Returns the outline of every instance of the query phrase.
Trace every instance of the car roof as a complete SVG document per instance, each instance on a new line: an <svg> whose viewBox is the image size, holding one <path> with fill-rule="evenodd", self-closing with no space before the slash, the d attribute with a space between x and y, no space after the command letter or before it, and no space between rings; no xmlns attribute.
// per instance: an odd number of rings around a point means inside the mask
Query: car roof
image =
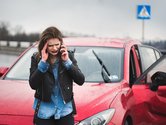
<svg viewBox="0 0 166 125"><path fill-rule="evenodd" d="M96 46L111 47L125 48L125 46L131 46L135 44L141 44L141 42L137 40L126 38L122 39L118 38L108 38L92 37L67 37L63 38L64 43L69 46ZM35 44L36 48L38 44Z"/></svg>

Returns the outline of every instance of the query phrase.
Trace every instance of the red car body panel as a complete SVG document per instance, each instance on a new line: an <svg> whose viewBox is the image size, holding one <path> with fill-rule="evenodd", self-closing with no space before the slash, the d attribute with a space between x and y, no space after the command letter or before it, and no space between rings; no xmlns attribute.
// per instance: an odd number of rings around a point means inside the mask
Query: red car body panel
<svg viewBox="0 0 166 125"><path fill-rule="evenodd" d="M82 86L74 85L74 97L76 105L77 113L75 116L75 122L77 123L105 110L112 108L114 108L115 112L108 125L124 125L126 120L131 119L132 123L128 125L164 125L166 122L166 86L159 87L159 90L156 92L150 91L148 84L132 85L132 89L129 84L130 76L130 56L132 51L135 62L136 70L136 76L139 77L141 73L140 61L135 50L134 45L142 45L137 41L119 39L115 39L89 38L66 38L64 40L67 46L96 46L122 48L124 48L123 76L123 80L117 83L86 83ZM33 102L34 91L29 87L28 81L14 80L5 80L3 79L10 69L3 75L0 81L0 124L19 125L32 125L33 115L34 112L32 108ZM27 51L31 48L28 48L19 58Z"/></svg>
<svg viewBox="0 0 166 125"><path fill-rule="evenodd" d="M76 99L76 103L77 113L75 117L75 119L79 121L79 120L84 119L93 115L94 114L107 109L108 108L109 108L111 101L112 100L116 97L117 94L120 90L120 86L115 84L106 84L90 83L92 84L87 84L83 86L74 87L74 98ZM111 92L112 94L112 96L106 96L110 94ZM77 94L79 93L85 93L83 94ZM90 109L91 110L86 110L86 109ZM96 110L97 109L99 110Z"/></svg>
<svg viewBox="0 0 166 125"><path fill-rule="evenodd" d="M165 93L166 87L166 86L161 86L157 92L149 91L149 86L147 85L136 85L138 86L133 86L133 92L135 100L135 104L136 104L134 109L136 113L136 117L141 117L145 119L137 119L135 124L139 124L143 122L142 121L147 124L152 122L155 125L164 125L166 122L166 107L165 109L166 101L166 97L163 97L157 93L161 93L160 92L165 96L166 92ZM144 117L140 116L143 114L144 114ZM163 89L164 91L164 92L162 91ZM142 110L139 110L140 109ZM148 112L145 112L146 111Z"/></svg>
<svg viewBox="0 0 166 125"><path fill-rule="evenodd" d="M33 105L33 99L34 91L31 90L28 83L24 81L14 81L14 82L11 80L1 80L0 83L0 120L0 124L9 125L30 125L32 124L33 114L32 103ZM30 105L31 107L31 108L29 107ZM9 90L11 91L8 91Z"/></svg>

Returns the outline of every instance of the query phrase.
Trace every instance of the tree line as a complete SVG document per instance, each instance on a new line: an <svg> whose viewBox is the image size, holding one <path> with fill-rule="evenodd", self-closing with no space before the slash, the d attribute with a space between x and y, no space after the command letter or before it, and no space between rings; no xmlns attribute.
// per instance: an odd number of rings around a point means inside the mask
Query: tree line
<svg viewBox="0 0 166 125"><path fill-rule="evenodd" d="M0 22L0 40L13 41L19 41L17 42L22 41L24 41L33 42L39 39L39 33L32 33L28 34L23 31L22 32L22 27L20 26L15 27L15 34L11 34L10 30L9 29L9 24L4 22Z"/></svg>
<svg viewBox="0 0 166 125"><path fill-rule="evenodd" d="M166 50L166 40L153 41L151 40L152 41L147 41L143 43L143 44L152 46L161 50Z"/></svg>
<svg viewBox="0 0 166 125"><path fill-rule="evenodd" d="M21 26L17 26L15 29L15 34L11 34L10 30L9 29L9 24L5 22L0 22L0 40L11 41L16 41L20 42L18 41L24 42L22 41L30 42L34 42L39 39L39 33L32 33L28 34L23 31L22 32L22 28ZM143 44L149 45L157 48L161 50L166 50L166 40L154 41L150 40L152 41L145 41ZM81 33L80 36L82 36Z"/></svg>

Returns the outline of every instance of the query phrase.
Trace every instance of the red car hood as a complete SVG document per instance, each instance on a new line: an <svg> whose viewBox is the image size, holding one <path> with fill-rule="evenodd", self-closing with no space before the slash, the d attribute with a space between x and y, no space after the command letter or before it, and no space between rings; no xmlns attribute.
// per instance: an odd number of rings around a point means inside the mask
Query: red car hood
<svg viewBox="0 0 166 125"><path fill-rule="evenodd" d="M33 111L32 106L34 97L34 92L30 87L27 81L18 81L4 80L0 80L0 111L0 115L9 115L7 114L14 115L25 115L23 116L33 115Z"/></svg>
<svg viewBox="0 0 166 125"><path fill-rule="evenodd" d="M90 83L86 83L82 86L79 86L75 84L74 85L74 97L76 105L77 113L75 116L76 121L78 121L93 115L94 114L101 111L108 109L112 101L120 90L120 88L119 90L120 84L112 84L110 83L108 84ZM34 97L34 92L30 87L27 81L0 80L0 115L18 115L29 116L33 116L33 112L34 112L32 108Z"/></svg>
<svg viewBox="0 0 166 125"><path fill-rule="evenodd" d="M105 110L109 108L112 101L120 90L120 84L115 84L107 83L109 84L90 83L86 83L82 86L74 85L74 97L76 105L77 113L75 116L75 120L78 121L84 119L97 113L98 112Z"/></svg>

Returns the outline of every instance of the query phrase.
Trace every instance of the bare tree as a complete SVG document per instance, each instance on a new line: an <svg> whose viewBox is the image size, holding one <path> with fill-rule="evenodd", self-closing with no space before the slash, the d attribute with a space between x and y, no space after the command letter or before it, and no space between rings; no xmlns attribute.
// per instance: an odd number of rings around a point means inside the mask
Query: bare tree
<svg viewBox="0 0 166 125"><path fill-rule="evenodd" d="M9 40L9 33L8 29L9 27L9 23L4 22L0 22L0 40Z"/></svg>

